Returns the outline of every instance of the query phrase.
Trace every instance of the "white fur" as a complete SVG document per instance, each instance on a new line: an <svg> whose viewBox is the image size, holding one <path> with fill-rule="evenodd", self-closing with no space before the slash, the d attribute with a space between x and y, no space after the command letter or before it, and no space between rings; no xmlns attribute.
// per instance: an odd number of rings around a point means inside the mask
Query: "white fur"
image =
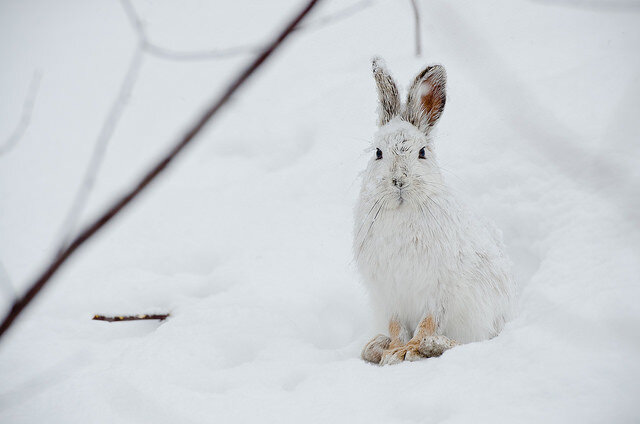
<svg viewBox="0 0 640 424"><path fill-rule="evenodd" d="M357 264L370 295L379 324L386 324L393 317L411 334L425 316L432 313L437 325L437 333L463 343L488 339L498 334L511 313L516 290L510 271L510 263L504 253L500 234L463 207L445 184L433 152L433 146L428 134L396 116L375 133L372 157L363 176L363 183L355 214L354 252ZM419 150L425 146L426 159L418 159ZM392 182L394 178L405 184L399 190ZM383 158L376 161L376 147L383 152Z"/></svg>

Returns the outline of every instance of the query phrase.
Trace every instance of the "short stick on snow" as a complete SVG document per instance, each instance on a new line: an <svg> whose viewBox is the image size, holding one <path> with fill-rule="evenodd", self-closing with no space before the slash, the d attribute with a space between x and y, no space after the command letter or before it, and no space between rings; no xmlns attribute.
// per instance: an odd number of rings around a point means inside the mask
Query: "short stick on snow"
<svg viewBox="0 0 640 424"><path fill-rule="evenodd" d="M96 219L91 222L72 240L66 248L54 257L44 270L29 287L25 294L14 302L9 312L0 325L0 339L24 309L50 280L59 269L85 242L91 238L136 198L159 175L166 169L169 165L194 139L211 119L249 78L276 50L320 0L310 0L303 9L285 27L272 42L267 45L258 56L247 65L230 83L218 98L216 98L204 112L163 157L154 165L118 199L104 210Z"/></svg>
<svg viewBox="0 0 640 424"><path fill-rule="evenodd" d="M158 320L162 321L169 317L171 314L140 314L136 315L116 316L94 315L92 319L94 320L112 322L130 321L143 320Z"/></svg>

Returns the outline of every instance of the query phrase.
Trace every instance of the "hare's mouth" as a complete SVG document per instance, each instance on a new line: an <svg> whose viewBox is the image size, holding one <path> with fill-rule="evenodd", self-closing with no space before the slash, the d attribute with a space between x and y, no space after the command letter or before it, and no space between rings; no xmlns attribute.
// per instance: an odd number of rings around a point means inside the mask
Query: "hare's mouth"
<svg viewBox="0 0 640 424"><path fill-rule="evenodd" d="M401 188L399 191L398 189L397 198L396 196L397 207L399 207L403 205L405 203L406 197L407 194Z"/></svg>

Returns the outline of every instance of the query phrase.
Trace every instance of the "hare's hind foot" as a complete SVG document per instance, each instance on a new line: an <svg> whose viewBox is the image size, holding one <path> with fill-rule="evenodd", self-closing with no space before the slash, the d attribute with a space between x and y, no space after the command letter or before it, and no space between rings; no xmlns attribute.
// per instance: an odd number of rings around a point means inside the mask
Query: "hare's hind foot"
<svg viewBox="0 0 640 424"><path fill-rule="evenodd" d="M362 359L368 362L379 364L381 360L383 353L389 346L392 339L382 334L379 334L367 343L363 349L361 355Z"/></svg>
<svg viewBox="0 0 640 424"><path fill-rule="evenodd" d="M412 338L407 342L399 346L391 344L388 349L384 350L380 362L381 365L390 365L405 361L414 361L425 358L440 356L446 350L451 348L457 344L455 341L445 336L436 334L436 326L435 321L431 315L427 315L420 323L417 327Z"/></svg>
<svg viewBox="0 0 640 424"><path fill-rule="evenodd" d="M408 343L402 346L390 349L384 351L381 358L380 365L391 365L399 363L405 361L415 361L426 357L419 350L419 345L416 343Z"/></svg>
<svg viewBox="0 0 640 424"><path fill-rule="evenodd" d="M445 351L452 348L459 344L455 341L445 336L439 335L434 335L423 338L418 347L419 353L425 357L438 357L442 355Z"/></svg>
<svg viewBox="0 0 640 424"><path fill-rule="evenodd" d="M397 320L392 319L389 324L390 337L380 334L368 342L363 349L361 355L365 361L382 365L396 364L405 361L416 361L425 358L441 356L444 351L458 345L455 341L445 336L435 334L436 327L433 317L429 315L421 321L416 330L413 337L409 341L409 333Z"/></svg>
<svg viewBox="0 0 640 424"><path fill-rule="evenodd" d="M380 334L375 337L364 346L361 356L364 360L376 364L380 364L384 354L389 350L397 348L406 344L409 340L409 334L405 328L401 325L399 321L395 319L391 319L389 323L389 331L390 337Z"/></svg>
<svg viewBox="0 0 640 424"><path fill-rule="evenodd" d="M457 345L457 342L445 336L439 335L430 335L418 340L413 339L405 345L395 348L386 349L382 354L380 365L390 365L399 363L405 361L416 361L422 359L441 356L447 350Z"/></svg>

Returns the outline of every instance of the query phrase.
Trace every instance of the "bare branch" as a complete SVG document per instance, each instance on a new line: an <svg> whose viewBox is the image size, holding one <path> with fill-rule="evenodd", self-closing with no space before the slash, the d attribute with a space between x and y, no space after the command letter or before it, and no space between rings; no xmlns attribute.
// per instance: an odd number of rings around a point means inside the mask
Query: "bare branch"
<svg viewBox="0 0 640 424"><path fill-rule="evenodd" d="M0 156L7 154L9 152L15 147L26 131L30 122L42 75L41 70L36 70L34 73L28 88L23 105L21 117L16 127L11 135L7 138L5 142L0 145Z"/></svg>
<svg viewBox="0 0 640 424"><path fill-rule="evenodd" d="M114 316L94 315L92 319L93 320L105 321L110 322L133 321L140 320L164 320L170 316L170 314L137 314L139 315L118 316Z"/></svg>
<svg viewBox="0 0 640 424"><path fill-rule="evenodd" d="M139 45L132 56L118 93L111 106L108 114L99 133L89 162L83 178L61 227L59 239L62 240L58 249L59 254L66 248L73 233L78 220L86 204L91 191L95 183L96 176L100 170L108 143L123 113L125 105L136 81L142 64L143 56L143 50Z"/></svg>
<svg viewBox="0 0 640 424"><path fill-rule="evenodd" d="M57 249L59 254L67 246L74 233L79 219L86 205L102 163L107 146L116 128L123 113L128 98L137 79L145 52L159 58L176 61L194 61L230 58L252 53L256 54L260 52L261 48L251 45L204 51L181 51L161 47L149 41L144 24L132 4L130 0L121 0L122 7L136 34L139 43L120 86L119 92L112 104L96 140L92 153L83 178L61 226L58 239L62 240ZM375 0L363 0L355 4L304 25L297 26L295 30L321 27L345 19L373 5Z"/></svg>
<svg viewBox="0 0 640 424"><path fill-rule="evenodd" d="M359 2L328 15L309 21L303 25L301 25L295 30L303 30L322 27L341 21L350 17L361 11L366 9L375 4L375 0L363 0Z"/></svg>
<svg viewBox="0 0 640 424"><path fill-rule="evenodd" d="M416 56L420 57L421 53L421 25L419 9L416 0L410 0L412 7L414 15L415 36L415 40Z"/></svg>
<svg viewBox="0 0 640 424"><path fill-rule="evenodd" d="M123 8L141 44L144 51L154 56L164 59L182 61L193 61L218 59L234 57L252 53L257 53L262 50L259 46L242 46L204 51L192 51L188 52L176 50L159 46L150 41L143 22L137 13L130 0L120 0Z"/></svg>
<svg viewBox="0 0 640 424"><path fill-rule="evenodd" d="M243 45L219 49L204 50L196 51L183 51L160 46L151 41L147 33L143 22L130 0L120 0L131 24L143 46L145 52L162 59L178 61L196 61L222 59L231 58L249 54L256 54L262 50L261 45ZM361 1L338 11L328 15L309 22L303 25L298 26L295 30L303 30L322 27L346 19L363 10L373 5L376 0L361 0Z"/></svg>
<svg viewBox="0 0 640 424"><path fill-rule="evenodd" d="M126 14L130 22L138 37L144 44L148 44L148 39L144 25L138 15L130 1L131 0L121 0L121 3Z"/></svg>
<svg viewBox="0 0 640 424"><path fill-rule="evenodd" d="M263 64L282 44L304 18L321 0L310 0L301 12L296 15L270 44L266 46L260 55L250 62L247 66L228 86L224 91L196 121L191 127L176 143L165 156L150 169L145 174L131 189L124 193L122 197L109 206L99 217L86 226L74 240L59 254L55 256L51 262L34 282L30 286L24 296L14 302L12 307L0 326L0 339L24 309L51 279L58 270L85 242L91 238L127 206L159 176L167 167L193 140L211 119L228 101L236 92Z"/></svg>

